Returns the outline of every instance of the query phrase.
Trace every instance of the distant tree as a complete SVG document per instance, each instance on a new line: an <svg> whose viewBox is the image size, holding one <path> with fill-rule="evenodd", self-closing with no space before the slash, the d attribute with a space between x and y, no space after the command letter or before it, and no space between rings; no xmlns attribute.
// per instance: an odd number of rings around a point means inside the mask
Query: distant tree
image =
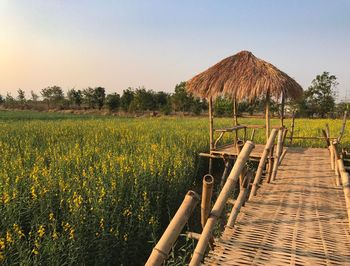
<svg viewBox="0 0 350 266"><path fill-rule="evenodd" d="M230 115L230 117L233 113L233 103L231 99L224 97L217 97L214 103L214 111L215 115L220 116L226 115L226 116Z"/></svg>
<svg viewBox="0 0 350 266"><path fill-rule="evenodd" d="M16 104L16 102L13 96L9 93L8 92L5 99L5 103L6 107L14 107Z"/></svg>
<svg viewBox="0 0 350 266"><path fill-rule="evenodd" d="M49 109L51 104L56 104L54 105L60 104L62 103L64 99L64 95L63 91L60 87L56 86L51 86L53 87L49 87L42 89L41 94L45 102L47 102Z"/></svg>
<svg viewBox="0 0 350 266"><path fill-rule="evenodd" d="M126 112L128 111L131 103L133 101L134 95L135 94L132 88L127 88L129 89L123 90L123 94L122 94L120 102L121 102L121 108Z"/></svg>
<svg viewBox="0 0 350 266"><path fill-rule="evenodd" d="M104 104L105 98L105 88L101 87L96 87L94 90L94 95L93 93L94 99L94 100L99 110L101 110Z"/></svg>
<svg viewBox="0 0 350 266"><path fill-rule="evenodd" d="M78 107L80 107L82 103L83 99L82 91L80 90L70 89L72 90L68 90L67 95L68 100L70 105L74 105Z"/></svg>
<svg viewBox="0 0 350 266"><path fill-rule="evenodd" d="M17 92L18 94L17 99L20 103L24 103L26 99L25 98L25 93L22 89L18 89Z"/></svg>
<svg viewBox="0 0 350 266"><path fill-rule="evenodd" d="M154 111L156 107L154 92L151 90L147 90L143 87L135 90L133 99L129 107L129 111L146 111L146 110L150 111Z"/></svg>
<svg viewBox="0 0 350 266"><path fill-rule="evenodd" d="M95 100L94 89L90 87L89 87L85 89L84 89L82 93L83 97L83 101L86 105L87 103L88 108L95 108L96 101Z"/></svg>
<svg viewBox="0 0 350 266"><path fill-rule="evenodd" d="M5 101L2 95L0 95L0 104L3 104Z"/></svg>
<svg viewBox="0 0 350 266"><path fill-rule="evenodd" d="M108 94L106 98L106 104L109 110L114 111L118 110L120 106L120 95L116 93L111 93L113 94Z"/></svg>
<svg viewBox="0 0 350 266"><path fill-rule="evenodd" d="M39 97L32 89L31 91L31 99L33 102L37 102Z"/></svg>
<svg viewBox="0 0 350 266"><path fill-rule="evenodd" d="M191 106L193 102L194 99L193 96L187 93L185 88L186 84L185 82L181 82L181 83L176 85L175 87L175 91L171 98L172 104L175 111L180 111L187 112L191 110Z"/></svg>
<svg viewBox="0 0 350 266"><path fill-rule="evenodd" d="M304 97L307 107L309 116L316 114L317 116L324 117L328 114L334 111L335 106L336 88L338 84L336 76L332 75L328 72L323 72L321 75L317 75L315 79L313 80L311 85L305 93Z"/></svg>

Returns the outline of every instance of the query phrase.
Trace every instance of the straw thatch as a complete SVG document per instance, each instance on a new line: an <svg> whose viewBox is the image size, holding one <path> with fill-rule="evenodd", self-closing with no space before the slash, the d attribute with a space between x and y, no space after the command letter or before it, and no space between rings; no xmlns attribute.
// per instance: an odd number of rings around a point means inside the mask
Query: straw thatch
<svg viewBox="0 0 350 266"><path fill-rule="evenodd" d="M186 87L189 92L197 96L204 98L222 96L234 97L238 100L251 100L257 97L264 95L268 92L270 96L279 98L283 92L285 97L296 99L302 95L302 88L297 82L285 73L281 71L271 64L255 57L250 51L242 51L223 60L201 73L194 77L186 83Z"/></svg>

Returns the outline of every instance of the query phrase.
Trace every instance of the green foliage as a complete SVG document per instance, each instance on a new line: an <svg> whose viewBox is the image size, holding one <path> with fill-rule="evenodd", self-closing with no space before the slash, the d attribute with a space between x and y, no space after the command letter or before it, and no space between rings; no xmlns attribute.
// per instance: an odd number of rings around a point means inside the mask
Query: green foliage
<svg viewBox="0 0 350 266"><path fill-rule="evenodd" d="M305 93L304 98L302 103L302 107L306 112L308 116L313 116L315 115L322 118L329 114L333 112L335 107L335 98L336 94L335 90L338 84L336 76L332 75L328 72L324 72L320 75L317 75L315 79L313 80L311 85Z"/></svg>
<svg viewBox="0 0 350 266"><path fill-rule="evenodd" d="M107 95L106 100L106 104L109 110L114 111L118 110L118 109L120 105L120 95L116 93L112 93L112 94Z"/></svg>
<svg viewBox="0 0 350 266"><path fill-rule="evenodd" d="M71 105L76 105L74 106L80 107L83 101L83 94L81 90L78 90L72 89L67 92L67 96L68 100Z"/></svg>
<svg viewBox="0 0 350 266"><path fill-rule="evenodd" d="M41 94L43 98L43 99L47 104L49 108L52 104L57 105L62 103L64 99L64 95L63 91L60 87L56 86L51 86L53 87L48 87L41 90Z"/></svg>
<svg viewBox="0 0 350 266"><path fill-rule="evenodd" d="M104 104L105 96L105 89L102 87L97 87L96 89L95 87L93 94L94 100L99 110L101 110Z"/></svg>
<svg viewBox="0 0 350 266"><path fill-rule="evenodd" d="M20 103L24 103L26 99L25 98L25 93L22 89L18 89L17 92L18 94L17 99Z"/></svg>
<svg viewBox="0 0 350 266"><path fill-rule="evenodd" d="M132 101L133 101L134 95L134 91L129 87L128 89L124 90L122 95L121 98L121 107L125 113L126 112L127 112Z"/></svg>

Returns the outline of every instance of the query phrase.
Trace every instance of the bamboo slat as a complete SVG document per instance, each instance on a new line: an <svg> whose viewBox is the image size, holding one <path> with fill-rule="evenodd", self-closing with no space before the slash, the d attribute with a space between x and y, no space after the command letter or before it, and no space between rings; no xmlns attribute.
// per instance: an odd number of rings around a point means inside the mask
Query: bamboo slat
<svg viewBox="0 0 350 266"><path fill-rule="evenodd" d="M259 189L259 193L242 208L237 218L234 228L226 228L221 237L215 241L215 250L210 250L204 261L204 265L277 265L281 266L288 265L334 265L339 266L350 265L350 235L348 219L344 198L343 190L334 186L334 172L330 169L328 153L327 149L311 148L307 149L290 147L278 172L278 177L272 186L263 186ZM350 183L349 176L342 170L344 179L343 186Z"/></svg>

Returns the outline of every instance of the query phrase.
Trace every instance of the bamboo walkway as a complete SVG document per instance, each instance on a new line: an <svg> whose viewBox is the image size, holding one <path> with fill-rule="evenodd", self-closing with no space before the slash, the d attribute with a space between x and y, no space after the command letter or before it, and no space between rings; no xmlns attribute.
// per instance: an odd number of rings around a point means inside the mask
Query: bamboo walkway
<svg viewBox="0 0 350 266"><path fill-rule="evenodd" d="M334 171L331 170L328 149L315 149L289 148L286 156L278 170L277 178L272 184L263 184L258 191L257 195L242 208L235 225L233 229L226 228L221 238L215 244L215 249L209 252L204 261L205 265L350 265L350 236L343 191L340 187L336 187Z"/></svg>

